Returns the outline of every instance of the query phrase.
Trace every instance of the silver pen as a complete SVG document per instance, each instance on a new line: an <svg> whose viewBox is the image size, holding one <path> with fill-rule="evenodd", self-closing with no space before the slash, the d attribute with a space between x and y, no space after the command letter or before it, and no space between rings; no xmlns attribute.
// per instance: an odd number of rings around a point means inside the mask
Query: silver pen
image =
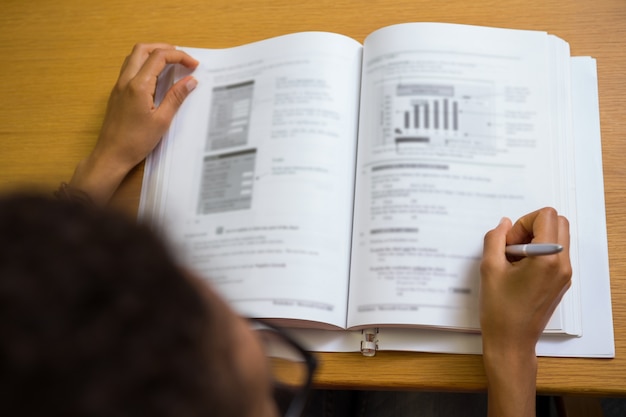
<svg viewBox="0 0 626 417"><path fill-rule="evenodd" d="M560 252L563 250L563 246L558 244L550 243L528 243L530 244L525 244L507 245L505 251L506 255L519 256L538 256L555 254Z"/></svg>

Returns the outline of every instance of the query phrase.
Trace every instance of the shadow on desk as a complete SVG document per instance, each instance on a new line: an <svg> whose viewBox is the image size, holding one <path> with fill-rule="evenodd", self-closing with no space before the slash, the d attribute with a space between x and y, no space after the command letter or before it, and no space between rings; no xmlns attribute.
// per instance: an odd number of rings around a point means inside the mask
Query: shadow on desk
<svg viewBox="0 0 626 417"><path fill-rule="evenodd" d="M455 416L472 417L487 417L487 394L392 391L313 390L303 417L327 417L334 416L357 417L451 417ZM587 397L577 397L537 396L537 417L626 417L626 399Z"/></svg>

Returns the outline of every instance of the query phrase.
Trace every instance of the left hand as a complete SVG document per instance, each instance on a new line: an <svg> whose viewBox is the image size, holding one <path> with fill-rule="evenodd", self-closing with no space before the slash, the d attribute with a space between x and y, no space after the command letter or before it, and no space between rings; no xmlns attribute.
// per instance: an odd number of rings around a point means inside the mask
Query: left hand
<svg viewBox="0 0 626 417"><path fill-rule="evenodd" d="M168 128L176 112L184 100L197 84L196 80L191 76L185 77L171 87L158 107L154 101L157 78L167 64L180 64L190 69L197 67L198 61L173 46L165 44L138 44L124 62L117 82L110 96L104 121L97 143L91 154L79 164L69 185L85 192L97 203L106 203L129 171L142 161L156 146Z"/></svg>

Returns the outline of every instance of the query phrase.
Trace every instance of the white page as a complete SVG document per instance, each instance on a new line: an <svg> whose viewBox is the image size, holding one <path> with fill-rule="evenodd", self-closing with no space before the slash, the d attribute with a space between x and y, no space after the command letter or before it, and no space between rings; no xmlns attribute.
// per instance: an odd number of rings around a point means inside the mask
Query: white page
<svg viewBox="0 0 626 417"><path fill-rule="evenodd" d="M324 33L300 33L224 50L183 49L202 62L193 73L200 83L183 105L154 160L149 163L151 179L143 183L163 186L161 196L144 189L145 196L156 198L153 214L185 264L204 278L242 314L247 316L282 318L297 317L345 326L355 150L361 53L361 45L347 37Z"/></svg>
<svg viewBox="0 0 626 417"><path fill-rule="evenodd" d="M399 25L381 29L366 39L364 46L361 106L349 313L349 326L373 325L427 325L471 329L479 328L477 309L479 283L478 268L482 253L483 235L505 215L513 219L544 206L553 206L577 224L568 200L576 197L569 191L566 172L557 159L565 144L564 132L551 118L556 107L549 67L552 52L567 49L567 44L538 32L426 23ZM561 311L557 311L548 328L557 331L564 327Z"/></svg>
<svg viewBox="0 0 626 417"><path fill-rule="evenodd" d="M544 335L538 342L536 351L539 356L613 358L615 353L610 287L604 196L601 143L598 104L597 78L595 60L588 57L576 57L571 59L572 71L572 87L575 164L577 191L577 211L579 215L580 255L579 269L583 318L583 332L581 337L571 337ZM389 350L465 354L482 354L481 336L477 334L419 329L384 329L379 332L379 350ZM314 351L360 351L360 331L338 332L320 332L297 330L293 334Z"/></svg>

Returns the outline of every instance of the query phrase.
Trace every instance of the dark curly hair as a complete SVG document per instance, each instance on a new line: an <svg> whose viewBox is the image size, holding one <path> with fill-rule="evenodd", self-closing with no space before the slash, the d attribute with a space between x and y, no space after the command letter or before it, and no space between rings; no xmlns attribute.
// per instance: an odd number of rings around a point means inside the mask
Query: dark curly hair
<svg viewBox="0 0 626 417"><path fill-rule="evenodd" d="M35 195L0 197L0 416L105 416L109 417L136 416L164 417L207 416L242 416L247 408L242 400L240 383L232 371L230 347L224 338L209 339L210 333L221 334L220 312L203 298L152 232L119 214Z"/></svg>

